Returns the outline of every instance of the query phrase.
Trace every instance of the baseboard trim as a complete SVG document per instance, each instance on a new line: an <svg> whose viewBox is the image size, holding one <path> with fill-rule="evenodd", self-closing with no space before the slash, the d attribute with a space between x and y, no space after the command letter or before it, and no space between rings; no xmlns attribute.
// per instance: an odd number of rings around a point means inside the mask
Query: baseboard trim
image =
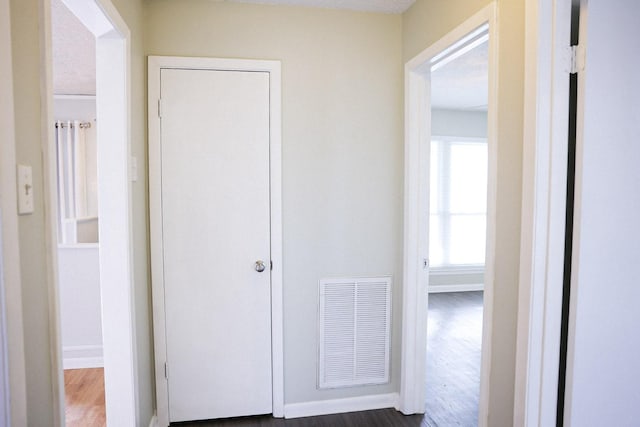
<svg viewBox="0 0 640 427"><path fill-rule="evenodd" d="M82 358L65 358L63 361L63 369L77 369L96 368L100 368L104 367L104 362L102 357L86 357Z"/></svg>
<svg viewBox="0 0 640 427"><path fill-rule="evenodd" d="M435 285L429 286L428 291L430 293L460 292L479 291L483 291L485 285L481 284L461 284L457 285Z"/></svg>
<svg viewBox="0 0 640 427"><path fill-rule="evenodd" d="M103 350L101 345L89 345L85 346L71 346L63 347L63 369L76 369L91 368L104 367Z"/></svg>
<svg viewBox="0 0 640 427"><path fill-rule="evenodd" d="M158 422L157 416L158 415L154 414L151 419L149 423L149 427L159 427Z"/></svg>
<svg viewBox="0 0 640 427"><path fill-rule="evenodd" d="M289 404L285 404L284 409L284 418L295 418L324 415L350 412L370 410L390 408L398 408L399 400L399 393L390 393L388 394L370 395L348 398L306 402Z"/></svg>

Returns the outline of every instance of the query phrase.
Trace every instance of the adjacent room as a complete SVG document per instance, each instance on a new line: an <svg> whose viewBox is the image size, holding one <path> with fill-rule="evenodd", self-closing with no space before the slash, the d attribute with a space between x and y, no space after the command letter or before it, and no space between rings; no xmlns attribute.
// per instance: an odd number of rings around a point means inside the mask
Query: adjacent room
<svg viewBox="0 0 640 427"><path fill-rule="evenodd" d="M483 314L483 298L486 251L488 166L487 128L488 94L488 34L485 30L433 62L431 66L431 119L429 253L429 291L427 329L426 406L425 417L430 425L444 426L451 425L471 426L478 424Z"/></svg>
<svg viewBox="0 0 640 427"><path fill-rule="evenodd" d="M53 104L57 184L54 196L57 201L57 230L58 288L64 376L66 426L102 426L106 424L103 361L102 320L99 256L98 215L96 77L96 38L67 7L62 0L51 0L53 79Z"/></svg>

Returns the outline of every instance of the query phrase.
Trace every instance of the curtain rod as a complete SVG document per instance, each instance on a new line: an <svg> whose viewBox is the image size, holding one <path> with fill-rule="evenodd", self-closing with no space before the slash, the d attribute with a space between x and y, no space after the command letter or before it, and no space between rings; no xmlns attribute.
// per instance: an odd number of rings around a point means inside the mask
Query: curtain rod
<svg viewBox="0 0 640 427"><path fill-rule="evenodd" d="M73 122L68 122L68 124L64 122L56 122L55 125L56 128L65 128L69 127L73 128L74 126ZM89 122L82 122L78 124L81 129L82 129L91 127L91 123Z"/></svg>

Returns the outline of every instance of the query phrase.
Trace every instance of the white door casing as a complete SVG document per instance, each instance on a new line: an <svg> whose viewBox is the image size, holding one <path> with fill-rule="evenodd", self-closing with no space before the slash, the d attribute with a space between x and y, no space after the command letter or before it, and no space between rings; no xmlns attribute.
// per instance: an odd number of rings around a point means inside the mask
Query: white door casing
<svg viewBox="0 0 640 427"><path fill-rule="evenodd" d="M152 241L152 267L158 420L160 425L167 425L169 421L225 417L273 412L274 416L283 416L280 185L279 62L224 59L149 57L151 235ZM265 261L265 271L260 273L255 270L257 260ZM168 376L165 380L165 362Z"/></svg>
<svg viewBox="0 0 640 427"><path fill-rule="evenodd" d="M400 401L399 408L404 414L425 413L425 398L426 340L428 269L424 267L424 261L428 260L429 158L431 133L430 100L430 72L432 59L458 48L468 36L485 26L489 34L489 72L487 137L488 145L488 185L486 251L480 393L479 426L487 424L489 395L489 372L491 357L493 296L493 281L495 242L497 147L496 141L497 109L496 95L497 45L496 5L491 3L405 64L405 172L403 305Z"/></svg>

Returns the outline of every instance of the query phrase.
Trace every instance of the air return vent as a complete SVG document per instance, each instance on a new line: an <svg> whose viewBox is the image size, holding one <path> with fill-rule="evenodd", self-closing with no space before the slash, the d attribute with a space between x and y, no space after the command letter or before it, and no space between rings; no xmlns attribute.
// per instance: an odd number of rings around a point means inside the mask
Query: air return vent
<svg viewBox="0 0 640 427"><path fill-rule="evenodd" d="M389 361L391 298L391 277L381 277L380 278L328 279L320 280L319 359L319 388L334 388L360 385L385 383L389 381Z"/></svg>

